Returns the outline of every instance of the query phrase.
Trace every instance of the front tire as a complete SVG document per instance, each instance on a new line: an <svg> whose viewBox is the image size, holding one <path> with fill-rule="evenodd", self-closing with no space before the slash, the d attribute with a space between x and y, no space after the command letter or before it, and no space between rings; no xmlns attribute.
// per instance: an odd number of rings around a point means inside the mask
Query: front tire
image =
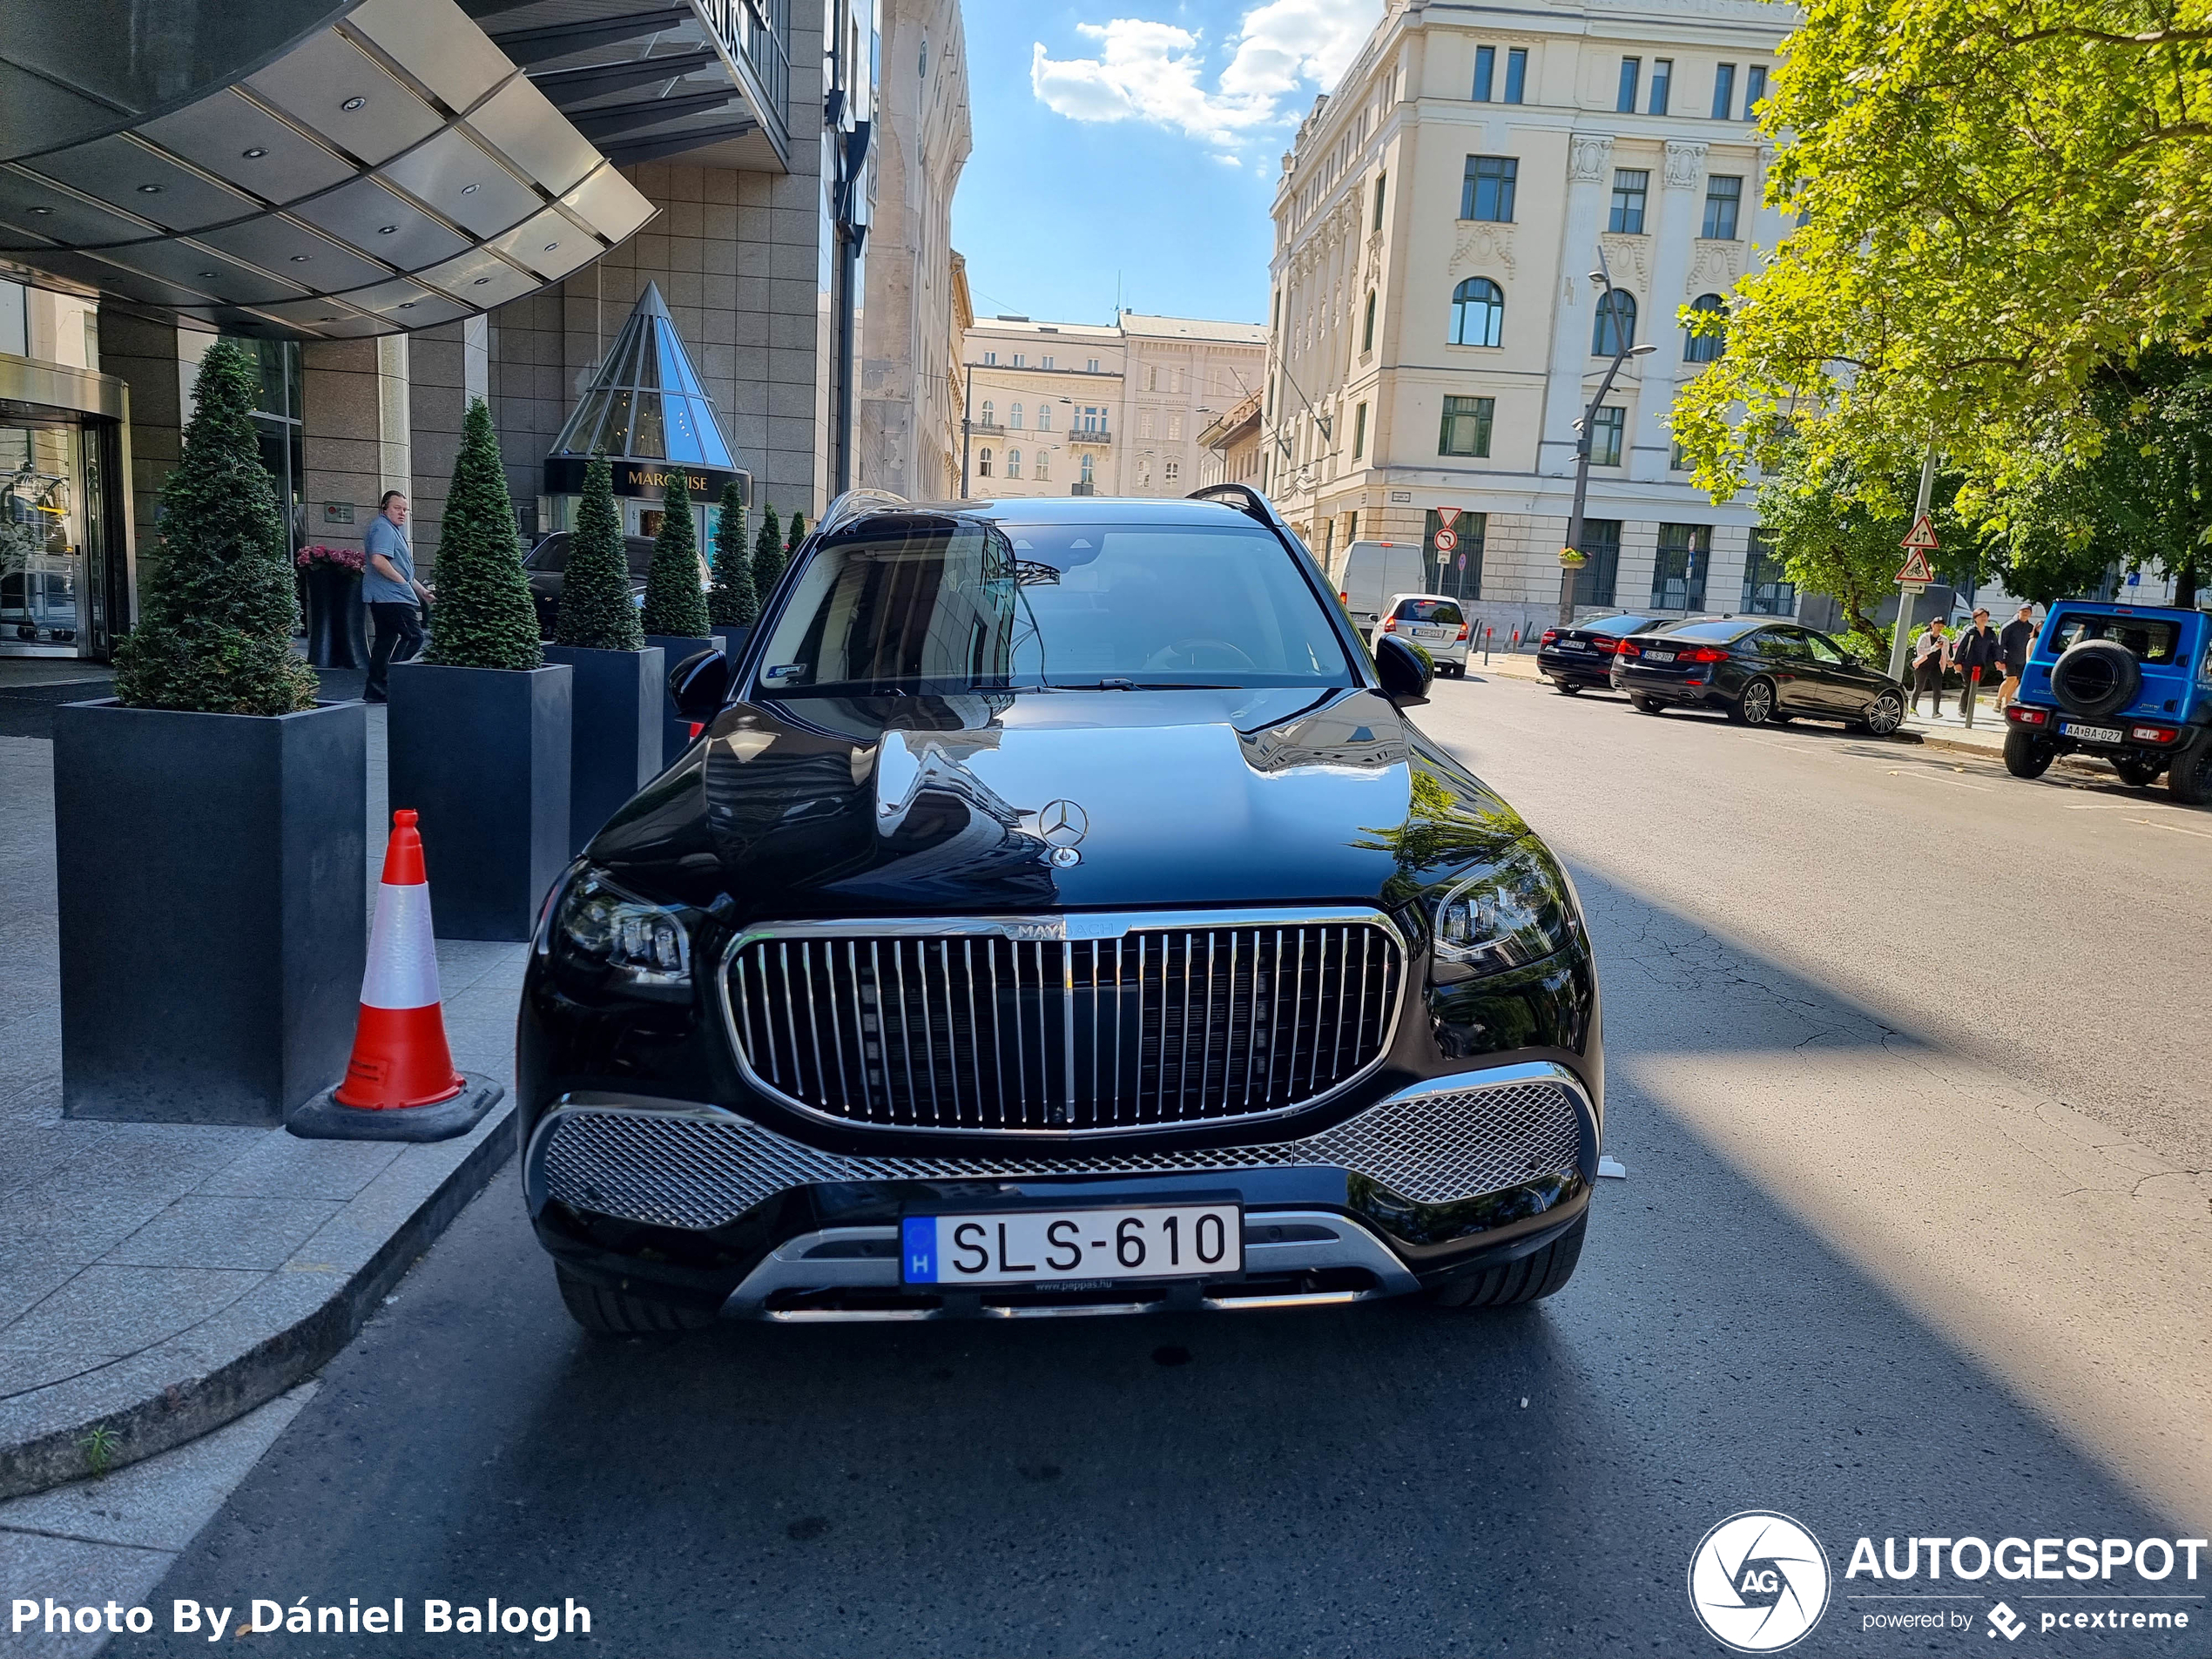
<svg viewBox="0 0 2212 1659"><path fill-rule="evenodd" d="M1859 724L1871 735L1885 738L1894 733L1903 723L1905 713L1903 700L1897 693L1885 691L1878 696L1865 712Z"/></svg>
<svg viewBox="0 0 2212 1659"><path fill-rule="evenodd" d="M2029 779L2039 778L2047 771L2056 757L2055 752L2048 739L2040 738L2029 732L2016 727L2007 732L2004 747L2004 759L2007 769L2014 777Z"/></svg>
<svg viewBox="0 0 2212 1659"><path fill-rule="evenodd" d="M2168 786L2177 802L2190 806L2200 806L2212 800L2212 736L2201 737L2195 748L2173 760L2168 772Z"/></svg>
<svg viewBox="0 0 2212 1659"><path fill-rule="evenodd" d="M1432 1305L1455 1310L1475 1311L1524 1305L1548 1297L1565 1286L1575 1271L1587 1232L1588 1212L1548 1245L1516 1260L1464 1275L1428 1289L1427 1297Z"/></svg>
<svg viewBox="0 0 2212 1659"><path fill-rule="evenodd" d="M1775 690L1771 683L1763 678L1755 678L1747 685L1734 703L1728 706L1727 711L1731 720L1737 724L1751 726L1764 725L1770 721L1775 711L1776 701Z"/></svg>
<svg viewBox="0 0 2212 1659"><path fill-rule="evenodd" d="M673 1334L706 1328L717 1322L713 1315L700 1310L656 1302L603 1288L575 1276L556 1263L556 1271L562 1298L570 1316L586 1332L601 1336Z"/></svg>

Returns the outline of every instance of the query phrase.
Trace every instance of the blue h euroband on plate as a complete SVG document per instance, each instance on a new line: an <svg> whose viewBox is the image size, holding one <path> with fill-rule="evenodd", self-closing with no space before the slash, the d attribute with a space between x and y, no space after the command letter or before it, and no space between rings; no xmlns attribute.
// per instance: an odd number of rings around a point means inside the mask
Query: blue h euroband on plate
<svg viewBox="0 0 2212 1659"><path fill-rule="evenodd" d="M936 1217L907 1217L901 1225L902 1276L907 1283L934 1283L937 1278L934 1258Z"/></svg>

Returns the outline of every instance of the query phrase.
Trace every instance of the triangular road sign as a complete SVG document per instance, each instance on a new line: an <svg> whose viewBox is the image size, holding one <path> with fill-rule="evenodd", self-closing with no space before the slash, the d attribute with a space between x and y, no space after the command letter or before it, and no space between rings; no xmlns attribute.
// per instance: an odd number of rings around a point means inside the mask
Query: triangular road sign
<svg viewBox="0 0 2212 1659"><path fill-rule="evenodd" d="M1925 552L1917 547L1911 551L1905 563L1894 579L1900 583L1925 584L1932 582L1932 573Z"/></svg>
<svg viewBox="0 0 2212 1659"><path fill-rule="evenodd" d="M1922 514L1916 520L1901 546L1908 550L1935 550L1939 544L1928 514Z"/></svg>

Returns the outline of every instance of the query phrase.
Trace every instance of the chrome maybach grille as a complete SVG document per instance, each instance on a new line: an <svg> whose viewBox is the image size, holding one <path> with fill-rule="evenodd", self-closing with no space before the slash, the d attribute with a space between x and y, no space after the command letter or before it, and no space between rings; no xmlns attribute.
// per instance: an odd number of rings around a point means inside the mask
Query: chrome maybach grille
<svg viewBox="0 0 2212 1659"><path fill-rule="evenodd" d="M1023 937L1013 924L977 923L972 931L792 931L743 941L725 969L732 1023L742 1059L758 1080L800 1105L858 1123L944 1130L1095 1132L1276 1114L1327 1095L1379 1061L1395 1022L1404 955L1396 934L1373 919L1244 920L1216 926L1134 925L1100 937Z"/></svg>
<svg viewBox="0 0 2212 1659"><path fill-rule="evenodd" d="M1331 1130L1291 1142L1130 1155L1071 1150L1055 1156L931 1157L846 1156L820 1151L744 1119L573 1106L557 1111L540 1135L531 1183L544 1197L586 1211L653 1224L699 1231L720 1227L782 1191L807 1184L919 1180L990 1180L1173 1173L1300 1165L1340 1167L1413 1203L1445 1204L1576 1172L1581 1166L1582 1130L1575 1095L1560 1082L1543 1078L1391 1097Z"/></svg>

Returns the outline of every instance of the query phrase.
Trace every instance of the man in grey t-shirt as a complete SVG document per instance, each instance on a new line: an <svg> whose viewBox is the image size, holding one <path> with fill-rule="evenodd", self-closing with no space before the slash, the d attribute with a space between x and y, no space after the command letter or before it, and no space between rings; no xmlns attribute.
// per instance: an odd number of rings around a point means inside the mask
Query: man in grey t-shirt
<svg viewBox="0 0 2212 1659"><path fill-rule="evenodd" d="M388 701L388 673L391 662L410 660L424 643L419 605L433 597L432 590L416 579L405 525L408 509L408 498L397 490L387 490L365 536L366 561L361 593L374 624L374 637L364 694L365 701L380 704Z"/></svg>

